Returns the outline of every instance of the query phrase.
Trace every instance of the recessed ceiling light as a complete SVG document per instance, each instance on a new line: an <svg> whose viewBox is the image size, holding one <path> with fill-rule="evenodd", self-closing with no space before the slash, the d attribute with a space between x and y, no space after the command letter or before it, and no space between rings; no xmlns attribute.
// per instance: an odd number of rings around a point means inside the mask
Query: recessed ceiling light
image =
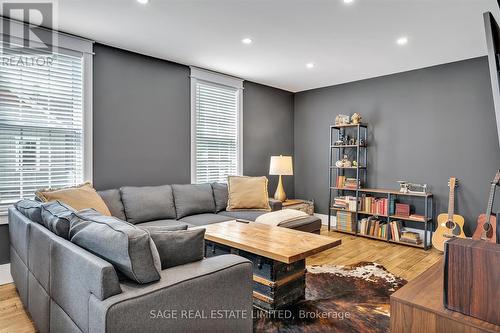
<svg viewBox="0 0 500 333"><path fill-rule="evenodd" d="M354 0L343 0L345 4L350 4L354 2Z"/></svg>
<svg viewBox="0 0 500 333"><path fill-rule="evenodd" d="M315 67L315 64L311 62L309 63L307 63L306 66L308 69L311 69Z"/></svg>
<svg viewBox="0 0 500 333"><path fill-rule="evenodd" d="M252 43L254 41L250 38L245 38L240 41L244 44L247 44L248 45Z"/></svg>
<svg viewBox="0 0 500 333"><path fill-rule="evenodd" d="M150 1L148 0L137 0L138 3L143 4L143 5L148 3Z"/></svg>
<svg viewBox="0 0 500 333"><path fill-rule="evenodd" d="M405 36L401 36L403 37L398 38L396 41L397 44L403 46L401 45L406 45L408 42L408 38Z"/></svg>

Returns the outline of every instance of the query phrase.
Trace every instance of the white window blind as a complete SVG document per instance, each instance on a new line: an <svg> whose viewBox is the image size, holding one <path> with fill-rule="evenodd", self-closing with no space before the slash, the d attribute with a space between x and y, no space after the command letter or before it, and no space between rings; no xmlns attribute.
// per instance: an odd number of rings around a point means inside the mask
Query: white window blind
<svg viewBox="0 0 500 333"><path fill-rule="evenodd" d="M192 156L193 160L192 181L196 183L219 182L227 182L227 175L237 175L241 173L241 104L241 88L196 79L193 85L194 93L194 125L193 146L194 150Z"/></svg>
<svg viewBox="0 0 500 333"><path fill-rule="evenodd" d="M84 179L84 163L83 156L84 150L83 89L83 56L54 53L51 64L27 66L0 64L0 215L6 214L7 208L21 198L32 198L35 190L47 187L60 187L81 183ZM24 49L21 54L19 49L12 50L10 45L1 43L1 56L8 56L36 57L41 55L34 50Z"/></svg>

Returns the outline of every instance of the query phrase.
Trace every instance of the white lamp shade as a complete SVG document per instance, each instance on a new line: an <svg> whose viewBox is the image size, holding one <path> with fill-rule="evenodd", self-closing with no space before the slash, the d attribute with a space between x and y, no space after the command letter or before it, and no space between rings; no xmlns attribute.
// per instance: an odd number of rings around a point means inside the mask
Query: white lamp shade
<svg viewBox="0 0 500 333"><path fill-rule="evenodd" d="M269 171L270 176L271 175L293 175L293 171L292 156L285 156L279 155L281 156L271 156Z"/></svg>

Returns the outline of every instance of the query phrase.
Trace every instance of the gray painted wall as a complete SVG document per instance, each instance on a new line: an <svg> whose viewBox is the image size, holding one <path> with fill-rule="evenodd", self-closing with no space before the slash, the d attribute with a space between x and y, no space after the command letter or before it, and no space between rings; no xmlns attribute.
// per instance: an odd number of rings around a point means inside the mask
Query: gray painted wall
<svg viewBox="0 0 500 333"><path fill-rule="evenodd" d="M190 182L190 92L189 67L98 44L94 48L94 183L97 189L102 189L130 185L152 185ZM248 175L268 175L269 157L274 154L293 154L293 94L282 90L244 81L243 157L244 173ZM289 194L293 195L293 178L288 176L285 185ZM276 176L270 176L270 191L275 192Z"/></svg>
<svg viewBox="0 0 500 333"><path fill-rule="evenodd" d="M244 128L243 133L243 171L245 175L254 176L259 176L266 175L269 179L269 195L273 197L277 184L278 176L268 176L269 168L270 156L275 155L293 155L293 111L293 94L289 92L274 88L269 87L246 81L244 82L243 113L243 124ZM294 187L293 176L284 176L283 179L285 191L288 197L293 198L294 194Z"/></svg>
<svg viewBox="0 0 500 333"><path fill-rule="evenodd" d="M487 60L483 57L469 60L372 79L296 93L294 106L295 192L297 197L315 198L319 213L327 214L328 203L328 128L337 114L352 114L358 111L369 125L369 187L399 188L396 181L401 179L429 184L435 196L435 202L438 213L447 211L448 197L447 179L451 176L457 176L461 181L457 196L457 212L465 216L468 232L474 228L476 216L485 210L489 191L489 183L500 165L500 155Z"/></svg>
<svg viewBox="0 0 500 333"><path fill-rule="evenodd" d="M93 80L94 90L93 103L94 122L94 183L97 189L111 188L126 185L154 185L190 182L190 92L189 67L102 45L96 44L94 48L94 76Z"/></svg>

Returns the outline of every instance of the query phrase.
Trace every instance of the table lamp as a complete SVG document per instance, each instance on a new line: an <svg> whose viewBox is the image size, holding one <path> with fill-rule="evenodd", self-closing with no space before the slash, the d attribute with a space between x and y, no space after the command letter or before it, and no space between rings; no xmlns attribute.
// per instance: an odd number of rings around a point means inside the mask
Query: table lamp
<svg viewBox="0 0 500 333"><path fill-rule="evenodd" d="M286 194L283 187L282 180L282 176L289 175L293 175L293 171L292 158L291 156L285 156L281 155L279 156L271 156L269 171L269 175L279 175L279 180L278 185L276 191L274 195L274 199L282 201L282 202L286 200Z"/></svg>

